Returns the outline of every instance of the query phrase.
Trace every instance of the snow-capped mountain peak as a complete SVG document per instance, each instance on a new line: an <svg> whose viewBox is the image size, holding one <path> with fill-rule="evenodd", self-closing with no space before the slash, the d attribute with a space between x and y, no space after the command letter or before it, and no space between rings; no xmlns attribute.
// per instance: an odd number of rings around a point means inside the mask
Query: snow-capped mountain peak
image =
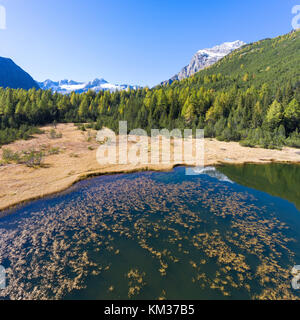
<svg viewBox="0 0 300 320"><path fill-rule="evenodd" d="M207 68L207 67L211 66L235 50L246 44L242 41L238 40L233 42L226 42L220 45L218 45L212 48L208 48L199 50L193 57L190 64L185 67L177 74L169 80L162 83L163 84L171 83L176 80L181 80L185 78L189 77L203 69Z"/></svg>
<svg viewBox="0 0 300 320"><path fill-rule="evenodd" d="M198 51L196 54L197 55L204 54L202 53L207 54L213 57L214 56L221 56L223 57L227 55L233 51L246 44L242 41L238 40L237 41L231 42L226 42L220 45L218 45L212 48L203 49Z"/></svg>
<svg viewBox="0 0 300 320"><path fill-rule="evenodd" d="M126 84L124 85L118 85L112 84L108 82L103 78L99 79L97 78L92 81L86 82L79 82L72 80L68 80L66 79L58 81L47 80L43 82L38 83L41 89L46 90L51 90L58 93L64 94L68 94L72 92L81 93L89 91L87 90L92 90L96 92L103 91L109 91L113 92L118 90L119 91L130 89L137 89L141 87L137 86L131 86Z"/></svg>

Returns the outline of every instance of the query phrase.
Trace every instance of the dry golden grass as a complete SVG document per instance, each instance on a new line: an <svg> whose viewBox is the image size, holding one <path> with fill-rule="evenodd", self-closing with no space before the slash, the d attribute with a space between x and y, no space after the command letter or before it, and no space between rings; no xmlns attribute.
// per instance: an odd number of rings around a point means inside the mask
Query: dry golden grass
<svg viewBox="0 0 300 320"><path fill-rule="evenodd" d="M29 168L24 165L18 164L5 164L0 167L0 211L27 201L44 197L64 190L80 180L96 175L139 171L146 170L171 170L175 165L186 164L185 161L173 161L169 164L145 165L141 164L113 165L101 165L97 162L96 153L99 146L95 139L96 131L89 131L83 132L79 130L72 124L58 124L56 131L62 134L62 138L56 139L51 139L49 132L54 127L48 126L41 128L46 132L41 135L37 135L34 139L26 141L18 141L4 147L16 151L20 151L33 149L38 150L55 148L59 148L59 154L49 155L46 156L42 167L36 168ZM243 147L235 142L226 143L211 139L205 139L205 165L214 165L222 163L266 163L275 161L280 162L300 163L300 154L298 149L286 148L282 150L269 150L258 148L249 148ZM129 147L133 147L136 143L130 142ZM2 157L2 150L0 150L0 160Z"/></svg>

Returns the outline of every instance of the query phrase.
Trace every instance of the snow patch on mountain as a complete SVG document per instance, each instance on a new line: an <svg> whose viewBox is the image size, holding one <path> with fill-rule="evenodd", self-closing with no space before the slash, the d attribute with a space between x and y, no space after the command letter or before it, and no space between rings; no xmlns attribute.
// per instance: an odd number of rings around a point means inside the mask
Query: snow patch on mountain
<svg viewBox="0 0 300 320"><path fill-rule="evenodd" d="M102 79L96 79L92 81L88 82L79 82L72 80L65 80L57 81L47 80L43 82L38 83L42 90L51 90L58 93L64 94L68 94L73 92L77 93L81 93L86 92L90 90L97 92L102 91L111 91L109 92L121 91L131 89L137 89L141 87L137 86L133 86L125 84L119 85L112 84L101 78Z"/></svg>
<svg viewBox="0 0 300 320"><path fill-rule="evenodd" d="M169 80L162 83L163 84L171 84L173 81L180 80L187 78L200 71L214 64L235 50L247 44L242 41L238 40L233 42L226 42L220 45L218 45L212 48L203 49L198 51L193 57L190 64L185 67L177 74Z"/></svg>

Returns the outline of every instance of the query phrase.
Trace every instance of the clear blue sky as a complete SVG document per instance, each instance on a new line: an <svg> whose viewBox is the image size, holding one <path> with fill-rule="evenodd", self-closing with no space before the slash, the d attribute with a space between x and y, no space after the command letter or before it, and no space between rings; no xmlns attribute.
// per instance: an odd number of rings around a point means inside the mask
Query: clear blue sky
<svg viewBox="0 0 300 320"><path fill-rule="evenodd" d="M246 42L250 42L287 33L292 29L291 25L292 15L291 10L294 5L300 4L300 0L190 0L48 0L0 0L0 5L6 6L7 18L7 30L0 30L0 56L10 57L38 81L47 79L58 80L66 78L81 81L102 77L113 83L125 83L151 86L171 77L190 61L193 54L200 49L213 46L226 41L242 40Z"/></svg>

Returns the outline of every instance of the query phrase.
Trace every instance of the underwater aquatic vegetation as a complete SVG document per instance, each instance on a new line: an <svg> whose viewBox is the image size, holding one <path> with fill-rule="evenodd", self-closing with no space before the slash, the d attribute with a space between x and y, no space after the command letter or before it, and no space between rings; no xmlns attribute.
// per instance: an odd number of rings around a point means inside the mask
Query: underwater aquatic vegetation
<svg viewBox="0 0 300 320"><path fill-rule="evenodd" d="M80 183L72 192L19 209L14 217L0 219L0 264L6 264L9 284L0 294L11 299L61 299L78 294L88 297L93 283L97 283L98 298L110 297L163 299L177 297L187 297L189 291L198 297L210 296L218 298L237 297L263 299L300 298L290 287L290 266L295 265L294 239L289 231L292 227L279 219L272 207L262 206L250 192L236 190L233 185L200 177L189 179L181 175L175 179L171 173L139 173L139 174L102 177ZM167 182L162 179L169 174ZM181 172L179 167L175 172Z"/></svg>

